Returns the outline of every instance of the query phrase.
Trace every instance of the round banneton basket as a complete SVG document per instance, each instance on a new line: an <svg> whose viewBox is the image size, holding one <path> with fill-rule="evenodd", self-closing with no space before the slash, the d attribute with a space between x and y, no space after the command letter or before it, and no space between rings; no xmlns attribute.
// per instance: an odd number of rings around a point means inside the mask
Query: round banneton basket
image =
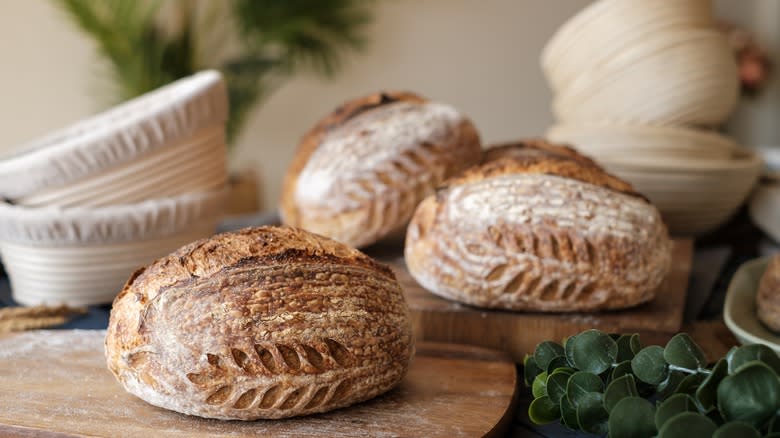
<svg viewBox="0 0 780 438"><path fill-rule="evenodd" d="M678 162L696 162L702 160L730 160L741 147L731 139L716 132L685 127L613 124L609 123L580 123L578 124L557 124L548 129L546 137L552 141L573 144L582 152L596 157L619 158L633 160L663 159Z"/></svg>
<svg viewBox="0 0 780 438"><path fill-rule="evenodd" d="M13 299L22 305L63 304L75 306L110 303L134 271L192 241L210 236L214 231L223 211L226 194L225 189L209 192L195 193L125 205L95 208L63 208L51 207L34 209L0 203L0 253L11 283Z"/></svg>
<svg viewBox="0 0 780 438"><path fill-rule="evenodd" d="M745 202L760 175L762 164L760 157L748 149L742 148L731 160L703 160L694 164L690 162L684 164L670 160L640 163L630 163L605 160L601 162L608 171L630 182L641 193L648 197L658 208L672 233L687 235L699 235L713 230L730 219Z"/></svg>
<svg viewBox="0 0 780 438"><path fill-rule="evenodd" d="M22 206L35 207L57 206L62 207L99 207L135 203L148 199L180 195L184 193L213 190L224 186L227 180L225 129L228 114L226 87L220 74L215 71L205 71L160 88L24 146L17 152L0 161L0 197Z"/></svg>
<svg viewBox="0 0 780 438"><path fill-rule="evenodd" d="M634 0L601 0L590 4L560 27L543 49L541 60L543 69L554 91L562 90L583 72L588 71L612 60L623 52L675 31L713 27L712 0L658 1ZM594 51L594 46L600 50Z"/></svg>

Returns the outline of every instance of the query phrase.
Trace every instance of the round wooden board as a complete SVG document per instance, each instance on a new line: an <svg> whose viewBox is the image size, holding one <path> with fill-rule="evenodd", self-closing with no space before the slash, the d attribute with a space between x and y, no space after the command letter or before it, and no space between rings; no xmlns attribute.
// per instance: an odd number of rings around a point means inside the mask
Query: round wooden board
<svg viewBox="0 0 780 438"><path fill-rule="evenodd" d="M184 437L259 436L334 437L373 436L404 437L435 437L480 436L500 433L510 425L516 389L516 368L511 359L502 353L477 347L420 342L408 374L400 386L389 393L367 402L326 414L284 420L247 422L208 420L179 414L149 405L124 391L106 368L103 353L104 331L38 331L0 337L0 436L28 436L57 437L63 436Z"/></svg>

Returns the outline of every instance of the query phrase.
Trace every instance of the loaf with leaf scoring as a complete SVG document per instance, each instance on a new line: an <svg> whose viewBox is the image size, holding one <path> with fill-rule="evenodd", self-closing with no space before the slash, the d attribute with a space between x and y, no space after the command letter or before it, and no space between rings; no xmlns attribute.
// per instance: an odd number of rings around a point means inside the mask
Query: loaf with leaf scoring
<svg viewBox="0 0 780 438"><path fill-rule="evenodd" d="M134 273L114 302L105 343L108 367L127 391L156 406L208 418L248 420L281 418L323 412L357 403L382 394L401 382L414 351L408 308L393 272L356 250L335 241L297 229L281 227L264 227L223 234L194 242Z"/></svg>
<svg viewBox="0 0 780 438"><path fill-rule="evenodd" d="M557 311L583 311L629 307L650 300L670 267L671 241L657 209L625 182L607 173L591 160L572 149L538 140L488 149L483 163L446 182L438 191L420 204L407 230L405 258L410 273L423 286L435 294L475 306L516 310Z"/></svg>
<svg viewBox="0 0 780 438"><path fill-rule="evenodd" d="M404 229L418 204L447 178L480 161L481 151L479 136L472 123L451 106L433 102L411 93L385 92L349 101L323 119L305 135L285 177L280 203L280 211L283 223L309 230L357 247L368 245Z"/></svg>

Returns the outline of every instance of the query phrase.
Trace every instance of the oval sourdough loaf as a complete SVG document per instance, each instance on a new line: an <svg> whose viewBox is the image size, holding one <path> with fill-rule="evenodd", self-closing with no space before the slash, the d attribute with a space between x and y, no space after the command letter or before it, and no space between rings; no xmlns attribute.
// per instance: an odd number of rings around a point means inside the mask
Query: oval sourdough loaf
<svg viewBox="0 0 780 438"><path fill-rule="evenodd" d="M773 331L780 332L780 255L776 255L770 261L760 281L756 299L757 314L760 321Z"/></svg>
<svg viewBox="0 0 780 438"><path fill-rule="evenodd" d="M537 141L487 149L484 162L451 180L420 204L408 228L405 251L405 259L410 272L421 285L438 295L476 306L517 310L574 311L623 308L650 300L669 268L671 243L658 211L627 183L606 173L592 161L569 148Z"/></svg>
<svg viewBox="0 0 780 438"><path fill-rule="evenodd" d="M391 271L358 251L337 242L298 229L278 227L264 227L223 234L194 242L134 273L114 302L105 343L108 366L127 391L154 405L187 414L211 418L247 420L281 418L328 411L372 398L393 388L403 378L414 350L408 310L399 285Z"/></svg>
<svg viewBox="0 0 780 438"><path fill-rule="evenodd" d="M478 133L471 122L452 107L432 102L410 93L385 92L349 101L323 119L305 135L285 177L280 210L283 222L288 225L300 227L358 247L365 246L404 229L418 204L447 178L480 161L481 149Z"/></svg>

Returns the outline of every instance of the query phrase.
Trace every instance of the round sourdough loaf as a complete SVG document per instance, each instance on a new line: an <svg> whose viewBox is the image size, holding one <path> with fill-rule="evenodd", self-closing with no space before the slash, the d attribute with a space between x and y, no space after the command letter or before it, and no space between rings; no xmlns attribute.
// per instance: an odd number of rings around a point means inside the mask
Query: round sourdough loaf
<svg viewBox="0 0 780 438"><path fill-rule="evenodd" d="M421 285L438 295L476 306L516 310L573 311L623 308L650 300L669 269L671 243L658 211L625 182L606 173L592 161L569 148L536 141L488 149L484 162L451 180L420 204L409 226L406 239L405 258L410 272Z"/></svg>
<svg viewBox="0 0 780 438"><path fill-rule="evenodd" d="M323 412L370 399L396 386L405 374L414 350L408 309L394 273L361 253L337 242L298 229L278 227L262 227L217 235L188 245L134 273L114 302L105 343L108 367L127 391L154 405L187 414L211 418L247 420L281 418Z"/></svg>
<svg viewBox="0 0 780 438"><path fill-rule="evenodd" d="M756 298L757 315L760 321L773 331L780 332L780 255L776 255L770 260L764 273L761 278Z"/></svg>
<svg viewBox="0 0 780 438"><path fill-rule="evenodd" d="M368 245L396 232L403 232L417 205L447 178L480 161L481 147L478 133L471 122L452 107L432 102L410 93L385 92L349 101L323 119L305 135L286 175L281 198L280 212L284 223L313 231L357 247Z"/></svg>

